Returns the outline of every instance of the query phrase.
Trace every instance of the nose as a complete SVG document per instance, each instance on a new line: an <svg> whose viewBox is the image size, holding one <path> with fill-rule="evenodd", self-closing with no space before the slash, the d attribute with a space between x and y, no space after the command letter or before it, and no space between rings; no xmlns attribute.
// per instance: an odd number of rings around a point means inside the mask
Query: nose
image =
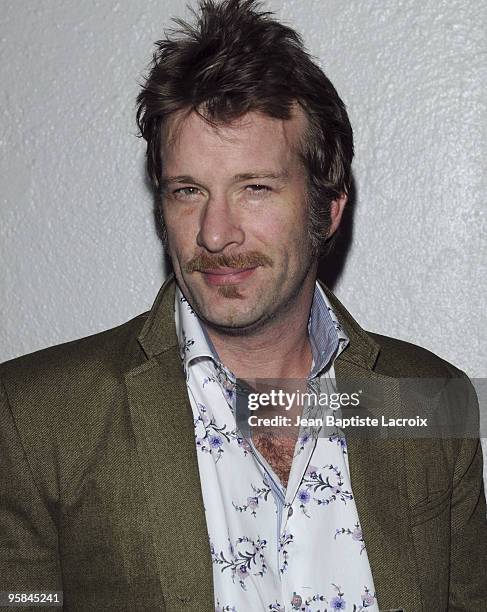
<svg viewBox="0 0 487 612"><path fill-rule="evenodd" d="M203 248L210 252L220 252L232 245L240 245L244 242L245 236L240 224L240 220L236 212L231 207L225 194L217 196L211 196L207 201L202 213L199 231L197 237L197 245Z"/></svg>

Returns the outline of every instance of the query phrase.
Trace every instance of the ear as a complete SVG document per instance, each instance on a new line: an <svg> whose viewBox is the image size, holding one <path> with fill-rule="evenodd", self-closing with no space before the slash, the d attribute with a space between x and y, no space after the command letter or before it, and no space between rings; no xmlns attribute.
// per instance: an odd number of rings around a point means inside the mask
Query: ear
<svg viewBox="0 0 487 612"><path fill-rule="evenodd" d="M348 200L348 194L342 193L339 197L331 202L330 213L330 227L327 236L328 239L335 233L339 226L345 206Z"/></svg>

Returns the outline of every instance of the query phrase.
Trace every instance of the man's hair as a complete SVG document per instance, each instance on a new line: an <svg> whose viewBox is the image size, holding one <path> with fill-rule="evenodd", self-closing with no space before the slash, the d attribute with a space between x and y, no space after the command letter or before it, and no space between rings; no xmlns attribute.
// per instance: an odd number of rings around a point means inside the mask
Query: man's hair
<svg viewBox="0 0 487 612"><path fill-rule="evenodd" d="M168 121L176 112L196 112L212 124L226 124L248 112L259 112L277 119L290 119L296 102L303 108L308 124L302 139L300 154L308 176L307 190L310 212L309 232L313 251L316 255L326 252L331 202L344 193L349 193L351 182L351 164L353 156L353 134L344 105L330 81L305 50L299 33L271 18L272 13L261 11L257 0L200 0L198 12L192 11L196 21L193 25L179 19L175 20L178 28L165 33L165 38L157 42L148 76L137 99L137 122L141 135L147 142L147 172L161 204L165 141Z"/></svg>

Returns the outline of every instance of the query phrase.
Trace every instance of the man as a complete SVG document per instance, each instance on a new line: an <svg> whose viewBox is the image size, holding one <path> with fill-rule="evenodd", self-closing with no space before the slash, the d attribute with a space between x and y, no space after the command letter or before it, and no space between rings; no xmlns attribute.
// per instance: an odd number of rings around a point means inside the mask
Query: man
<svg viewBox="0 0 487 612"><path fill-rule="evenodd" d="M393 416L408 405L397 393L403 378L431 379L443 413L467 414L473 402L470 384L460 371L421 348L363 331L329 290L316 283L318 261L338 229L351 185L352 133L343 103L327 78L304 51L296 33L258 10L253 1L229 0L218 5L203 1L197 23L159 42L149 76L138 100L138 124L147 144L147 168L159 202L165 243L175 271L161 290L151 311L113 330L18 359L2 365L1 428L2 440L0 590L16 593L62 591L65 610L321 611L328 610L487 610L487 585L483 570L487 555L479 441L471 437L411 439L319 435L320 428L300 428L297 436L242 435L234 396L246 386L237 380L290 379L318 394L348 389L354 379L385 389L378 402L383 415Z"/></svg>

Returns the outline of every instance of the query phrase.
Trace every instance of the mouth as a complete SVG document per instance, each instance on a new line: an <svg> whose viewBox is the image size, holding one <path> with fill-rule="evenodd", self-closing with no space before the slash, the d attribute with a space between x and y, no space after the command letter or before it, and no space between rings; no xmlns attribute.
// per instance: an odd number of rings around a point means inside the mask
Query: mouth
<svg viewBox="0 0 487 612"><path fill-rule="evenodd" d="M221 267L214 269L209 269L201 271L206 282L210 285L215 286L219 286L239 283L251 276L257 267L253 267L241 269L237 269L228 267Z"/></svg>

